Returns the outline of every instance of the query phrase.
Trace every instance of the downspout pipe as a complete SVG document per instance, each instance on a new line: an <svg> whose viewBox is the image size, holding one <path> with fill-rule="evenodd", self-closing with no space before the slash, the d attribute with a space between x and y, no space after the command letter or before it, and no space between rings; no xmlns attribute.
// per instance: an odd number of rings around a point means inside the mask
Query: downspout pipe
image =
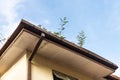
<svg viewBox="0 0 120 80"><path fill-rule="evenodd" d="M32 60L35 55L35 54L39 47L42 42L43 38L44 40L45 34L43 33L42 32L39 40L35 46L33 50L28 59L29 61L33 61Z"/></svg>
<svg viewBox="0 0 120 80"><path fill-rule="evenodd" d="M32 60L36 53L36 52L41 44L44 38L45 38L45 34L43 33L42 32L39 40L35 46L32 52L28 58L28 69L27 80L32 80L32 77L30 76L32 76L31 63Z"/></svg>

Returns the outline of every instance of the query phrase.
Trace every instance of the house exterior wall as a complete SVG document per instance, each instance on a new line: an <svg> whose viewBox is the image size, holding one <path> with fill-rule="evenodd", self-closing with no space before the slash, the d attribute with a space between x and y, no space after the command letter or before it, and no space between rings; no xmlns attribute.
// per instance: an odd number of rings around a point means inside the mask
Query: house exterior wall
<svg viewBox="0 0 120 80"><path fill-rule="evenodd" d="M27 60L26 55L25 55L17 61L5 74L1 77L1 80L27 80L27 62L26 58Z"/></svg>
<svg viewBox="0 0 120 80"><path fill-rule="evenodd" d="M51 69L43 65L38 64L40 65L38 65L32 64L32 80L53 80L52 77L52 73Z"/></svg>
<svg viewBox="0 0 120 80"><path fill-rule="evenodd" d="M69 68L59 64L60 63L56 63L47 59L44 58L37 55L37 56L34 57L32 63L32 80L53 80L53 76L52 71L55 70L68 75L78 79L79 80L94 80L92 79L91 78L80 73L78 73L75 71Z"/></svg>
<svg viewBox="0 0 120 80"><path fill-rule="evenodd" d="M31 68L31 74L32 74L31 76L32 80L53 80L53 75L52 71L55 70L57 71L73 77L78 79L79 80L94 80L89 77L80 73L78 73L75 71L65 66L60 64L53 61L51 61L45 58L40 56L41 55L35 55L32 61ZM28 65L27 60L27 56L25 55L19 59L6 73L2 76L0 80L27 80L27 74L28 70L27 69Z"/></svg>

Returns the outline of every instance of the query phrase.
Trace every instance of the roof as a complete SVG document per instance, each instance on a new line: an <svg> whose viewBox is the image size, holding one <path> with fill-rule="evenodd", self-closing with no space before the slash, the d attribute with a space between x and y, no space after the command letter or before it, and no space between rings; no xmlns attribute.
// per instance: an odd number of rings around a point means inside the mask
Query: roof
<svg viewBox="0 0 120 80"><path fill-rule="evenodd" d="M45 57L54 61L62 62L63 63L71 68L75 69L75 71L81 72L82 69L89 77L91 73L91 77L95 77L99 79L99 78L103 78L109 75L115 71L118 67L118 66L104 58L84 48L80 47L73 43L68 41L69 40L62 39L59 37L53 34L52 33L42 29L37 26L36 26L32 24L27 21L23 20L22 19L20 23L18 26L11 36L9 38L1 49L0 52L0 57L1 57L0 61L0 65L3 65L1 66L0 67L0 75L4 74L5 71L11 66L12 62L14 62L18 55L19 55L25 50L30 50L32 51L34 46L30 46L33 45L35 45L39 39L39 38L43 32L45 34L44 39L39 47L38 51L35 53L39 53L40 55ZM6 59L11 56L9 55L15 55L10 59ZM51 56L49 55L53 55L53 52L55 56ZM54 49L51 49L51 47L54 47ZM8 63L3 63L6 62ZM71 59L71 63L70 61ZM13 54L10 54L11 53ZM6 55L3 55L4 54Z"/></svg>
<svg viewBox="0 0 120 80"><path fill-rule="evenodd" d="M58 37L53 34L42 29L37 27L34 25L22 19L19 25L12 35L11 36L4 45L1 49L0 52L0 57L6 49L15 38L18 34L23 28L31 31L39 35L42 33L43 33L47 36L44 37L46 38L57 43L59 43L59 44L64 46L77 52L84 56L85 56L94 60L102 64L115 70L116 68L117 70L118 66L102 57L84 48L80 47L75 44L68 41L64 39L62 39Z"/></svg>

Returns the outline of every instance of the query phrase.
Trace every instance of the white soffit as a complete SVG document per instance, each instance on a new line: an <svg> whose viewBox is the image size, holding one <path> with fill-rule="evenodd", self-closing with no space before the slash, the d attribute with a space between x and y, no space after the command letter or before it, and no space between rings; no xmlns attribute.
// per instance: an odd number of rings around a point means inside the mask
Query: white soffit
<svg viewBox="0 0 120 80"><path fill-rule="evenodd" d="M77 53L64 47L57 44L48 40L44 40L39 48L37 52L39 55L49 59L49 60L54 61L58 63L69 67L69 68L74 70L80 73L86 74L87 75L93 78L99 78L104 77L108 75L113 72L111 69L95 61L93 61L93 60L81 55L79 54L81 53Z"/></svg>

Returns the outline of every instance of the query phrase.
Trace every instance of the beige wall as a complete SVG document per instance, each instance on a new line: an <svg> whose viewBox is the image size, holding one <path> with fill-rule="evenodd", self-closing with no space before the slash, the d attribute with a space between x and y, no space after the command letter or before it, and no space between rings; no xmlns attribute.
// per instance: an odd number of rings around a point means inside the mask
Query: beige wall
<svg viewBox="0 0 120 80"><path fill-rule="evenodd" d="M27 80L27 64L26 55L24 55L19 61L15 63L16 64L12 66L1 78L1 80Z"/></svg>
<svg viewBox="0 0 120 80"><path fill-rule="evenodd" d="M36 65L32 64L32 80L52 80L52 76L51 69L45 66L41 65Z"/></svg>
<svg viewBox="0 0 120 80"><path fill-rule="evenodd" d="M93 80L91 78L84 75L80 73L75 72L74 70L70 69L67 67L63 65L61 65L58 63L56 63L52 61L46 59L37 55L38 56L35 56L32 62L32 80L53 80L52 71L52 70L56 70L60 72L64 73L70 76L77 78L79 80Z"/></svg>
<svg viewBox="0 0 120 80"><path fill-rule="evenodd" d="M63 73L76 78L79 80L92 80L91 78L84 75L80 73L75 72L74 70L70 69L67 67L58 63L54 62L44 58L37 55L37 56L34 57L32 63L32 68L31 66L32 70L32 80L53 80L52 70L55 70ZM1 80L27 80L27 58L25 54L19 61L18 60L16 64L15 62L15 65L10 68L1 78Z"/></svg>

